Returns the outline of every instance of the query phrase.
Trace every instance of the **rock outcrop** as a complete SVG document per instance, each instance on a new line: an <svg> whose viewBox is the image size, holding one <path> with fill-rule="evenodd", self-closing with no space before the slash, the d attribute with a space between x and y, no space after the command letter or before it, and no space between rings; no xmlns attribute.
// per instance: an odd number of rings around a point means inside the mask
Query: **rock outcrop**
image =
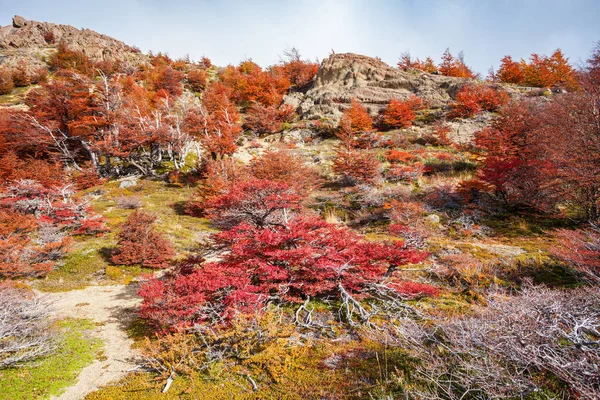
<svg viewBox="0 0 600 400"><path fill-rule="evenodd" d="M15 16L11 25L0 27L0 58L10 65L23 58L27 58L35 63L40 63L42 59L50 53L54 44L64 42L70 50L80 51L95 61L119 59L141 58L142 54L137 54L134 48L113 38L88 29L78 29L69 25L63 25L45 22L30 21L20 16Z"/></svg>
<svg viewBox="0 0 600 400"><path fill-rule="evenodd" d="M459 89L469 80L429 74L419 71L403 71L392 67L378 59L350 53L343 54L333 54L322 62L312 87L305 93L292 93L286 97L286 102L296 107L303 118L312 119L320 119L324 118L336 121L340 118L341 114L348 106L352 98L356 98L362 102L372 114L377 114L392 98L407 99L413 94L425 99L431 108L440 108L446 106L455 96Z"/></svg>

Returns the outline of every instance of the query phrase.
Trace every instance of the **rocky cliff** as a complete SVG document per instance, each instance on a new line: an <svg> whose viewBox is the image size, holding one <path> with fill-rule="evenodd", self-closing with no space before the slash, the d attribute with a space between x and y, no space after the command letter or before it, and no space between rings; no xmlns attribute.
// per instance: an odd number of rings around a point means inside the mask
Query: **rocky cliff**
<svg viewBox="0 0 600 400"><path fill-rule="evenodd" d="M53 44L64 42L70 49L82 52L95 61L115 59L125 59L142 57L136 53L135 49L115 39L88 29L78 29L69 25L63 25L45 22L29 21L19 16L15 16L11 25L0 27L0 60L10 65L22 58L26 58L38 64L44 56L52 51Z"/></svg>
<svg viewBox="0 0 600 400"><path fill-rule="evenodd" d="M402 71L392 67L378 59L350 53L334 54L323 60L312 87L305 93L293 93L286 97L286 102L295 106L303 117L309 119L318 119L325 118L337 121L343 112L348 106L352 98L358 98L368 109L374 115L393 98L406 99L414 94L426 100L430 108L441 108L448 104L460 89L468 80L429 74L419 71Z"/></svg>

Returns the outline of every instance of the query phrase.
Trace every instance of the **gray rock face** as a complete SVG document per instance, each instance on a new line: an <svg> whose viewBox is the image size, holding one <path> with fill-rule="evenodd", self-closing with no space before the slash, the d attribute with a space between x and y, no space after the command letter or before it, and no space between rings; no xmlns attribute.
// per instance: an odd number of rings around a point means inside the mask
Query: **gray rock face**
<svg viewBox="0 0 600 400"><path fill-rule="evenodd" d="M325 118L337 122L341 116L342 112L349 106L351 99L356 98L364 104L371 114L375 115L393 98L404 100L414 94L424 99L432 109L446 106L455 96L462 86L470 80L466 79L453 78L429 74L419 71L412 71L408 72L393 68L378 59L350 53L332 55L323 61L317 74L313 87L304 94L300 93L293 93L285 97L286 103L293 105L302 117L308 119L318 119Z"/></svg>

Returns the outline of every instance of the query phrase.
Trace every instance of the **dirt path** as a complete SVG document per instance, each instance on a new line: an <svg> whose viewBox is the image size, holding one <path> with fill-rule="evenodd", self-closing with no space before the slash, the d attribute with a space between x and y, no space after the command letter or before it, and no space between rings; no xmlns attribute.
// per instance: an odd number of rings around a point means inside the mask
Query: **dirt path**
<svg viewBox="0 0 600 400"><path fill-rule="evenodd" d="M140 300L136 293L137 285L92 286L85 289L60 293L41 294L53 302L56 318L87 318L99 324L92 334L101 339L104 343L102 360L96 360L82 370L75 384L67 388L62 395L52 399L67 400L76 400L83 399L86 395L102 386L119 379L136 366L135 361L136 353L131 347L134 341L127 337L126 328L136 315L136 310Z"/></svg>

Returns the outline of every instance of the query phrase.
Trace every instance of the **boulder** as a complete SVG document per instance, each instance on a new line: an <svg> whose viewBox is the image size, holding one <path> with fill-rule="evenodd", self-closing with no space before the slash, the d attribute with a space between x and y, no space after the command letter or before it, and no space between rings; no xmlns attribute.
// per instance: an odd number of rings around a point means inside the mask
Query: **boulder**
<svg viewBox="0 0 600 400"><path fill-rule="evenodd" d="M12 20L13 27L18 28L19 28L23 27L26 23L26 22L25 18L21 16L15 15Z"/></svg>
<svg viewBox="0 0 600 400"><path fill-rule="evenodd" d="M119 188L127 188L132 187L137 185L137 181L134 179L125 179L127 180L123 180L119 185Z"/></svg>

